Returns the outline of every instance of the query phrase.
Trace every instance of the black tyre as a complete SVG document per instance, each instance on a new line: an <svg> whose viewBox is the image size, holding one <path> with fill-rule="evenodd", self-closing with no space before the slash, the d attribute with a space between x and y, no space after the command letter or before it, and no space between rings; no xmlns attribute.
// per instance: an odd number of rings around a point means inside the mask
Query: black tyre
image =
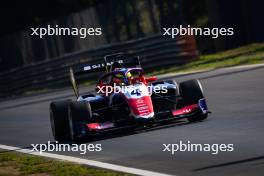
<svg viewBox="0 0 264 176"><path fill-rule="evenodd" d="M180 94L182 99L181 100L181 105L184 106L193 104L197 104L199 101L199 100L204 98L203 91L202 87L199 81L197 80L190 80L188 81L187 81L180 83ZM202 111L196 115L189 118L187 119L191 122L199 121L203 120L207 118L207 114L203 114Z"/></svg>
<svg viewBox="0 0 264 176"><path fill-rule="evenodd" d="M70 135L71 140L76 141L80 141L83 136L87 136L88 135L85 130L87 129L83 126L83 123L88 123L91 121L92 115L91 107L89 102L85 101L81 101L79 102L71 102L68 109L68 119L69 123Z"/></svg>
<svg viewBox="0 0 264 176"><path fill-rule="evenodd" d="M69 131L68 112L68 106L71 101L69 100L64 100L66 101L62 101L52 102L50 105L50 119L52 132L55 140L57 141L61 141L65 140L69 138Z"/></svg>

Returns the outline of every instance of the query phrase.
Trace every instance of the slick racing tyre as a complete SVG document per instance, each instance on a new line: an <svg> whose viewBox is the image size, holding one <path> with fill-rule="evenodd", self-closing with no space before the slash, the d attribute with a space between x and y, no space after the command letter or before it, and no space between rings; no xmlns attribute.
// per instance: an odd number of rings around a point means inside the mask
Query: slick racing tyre
<svg viewBox="0 0 264 176"><path fill-rule="evenodd" d="M204 98L202 87L199 81L197 80L191 80L187 81L180 83L180 90L181 102L182 106L185 106L194 104L198 104L199 100ZM192 122L201 121L207 118L207 114L203 114L202 111L201 112L195 115L188 118L188 121Z"/></svg>
<svg viewBox="0 0 264 176"><path fill-rule="evenodd" d="M70 136L71 140L76 141L82 140L80 139L83 138L81 137L88 136L86 128L84 125L85 124L89 123L90 120L91 122L92 113L90 103L86 101L80 101L78 102L71 102L69 106L68 112L68 116L70 132Z"/></svg>
<svg viewBox="0 0 264 176"><path fill-rule="evenodd" d="M62 101L52 102L50 105L50 119L52 132L55 140L60 142L69 138L69 132L68 113L68 106L71 101L69 100L66 100Z"/></svg>

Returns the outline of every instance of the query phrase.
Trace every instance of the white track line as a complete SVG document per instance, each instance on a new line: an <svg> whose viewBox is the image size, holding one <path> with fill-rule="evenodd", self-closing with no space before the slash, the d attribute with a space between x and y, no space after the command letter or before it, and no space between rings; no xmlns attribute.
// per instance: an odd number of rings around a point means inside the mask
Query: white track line
<svg viewBox="0 0 264 176"><path fill-rule="evenodd" d="M138 175L147 176L173 176L171 175L161 173L145 170L134 168L128 167L112 164L101 162L93 160L84 159L76 157L69 156L56 154L51 153L43 152L40 154L39 152L33 151L29 149L24 149L17 147L9 146L0 144L0 148L6 150L14 150L14 151L23 153L28 154L40 156L51 158L68 161L90 166L95 167L112 170L115 171L127 173Z"/></svg>

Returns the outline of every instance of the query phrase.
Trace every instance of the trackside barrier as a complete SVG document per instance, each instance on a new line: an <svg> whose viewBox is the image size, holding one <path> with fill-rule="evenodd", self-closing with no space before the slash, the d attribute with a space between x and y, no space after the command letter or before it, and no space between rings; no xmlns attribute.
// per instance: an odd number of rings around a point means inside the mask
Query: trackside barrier
<svg viewBox="0 0 264 176"><path fill-rule="evenodd" d="M144 69L149 70L169 66L186 63L196 58L198 54L195 43L195 40L193 36L182 36L172 39L159 34L149 37L113 44L107 44L96 48L79 51L58 57L35 63L16 68L4 73L0 73L0 97L15 96L27 91L39 89L54 88L70 85L69 80L69 68L77 65L81 63L94 63L102 61L104 55L119 52L131 53L140 56L142 65ZM88 79L94 78L98 74L89 74L84 77Z"/></svg>

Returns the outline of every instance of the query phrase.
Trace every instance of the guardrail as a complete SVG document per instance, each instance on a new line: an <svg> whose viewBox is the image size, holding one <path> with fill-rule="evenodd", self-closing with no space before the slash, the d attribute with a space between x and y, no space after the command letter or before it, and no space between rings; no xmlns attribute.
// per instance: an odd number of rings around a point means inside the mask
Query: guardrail
<svg viewBox="0 0 264 176"><path fill-rule="evenodd" d="M77 65L81 63L94 63L102 61L104 55L117 52L125 52L134 54L140 56L143 68L147 70L177 64L182 64L188 62L189 60L197 57L198 53L196 49L195 40L193 36L181 36L174 39L159 35L113 44L108 44L95 48L72 53L62 56L35 63L14 69L0 74L0 97L15 96L20 94L26 91L38 89L52 88L69 85L69 68ZM96 74L86 74L87 79L95 78Z"/></svg>

